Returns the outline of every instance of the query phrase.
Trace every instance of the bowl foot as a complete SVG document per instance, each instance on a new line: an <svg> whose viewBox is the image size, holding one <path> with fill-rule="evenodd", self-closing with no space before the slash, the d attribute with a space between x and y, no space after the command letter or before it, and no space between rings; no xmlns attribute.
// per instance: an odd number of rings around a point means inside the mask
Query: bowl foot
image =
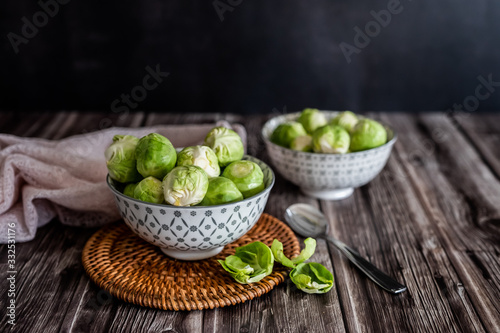
<svg viewBox="0 0 500 333"><path fill-rule="evenodd" d="M224 246L219 247L207 250L187 251L183 251L164 248L160 248L162 252L168 256L176 259L190 261L201 260L209 258L214 256L218 254L223 250Z"/></svg>
<svg viewBox="0 0 500 333"><path fill-rule="evenodd" d="M316 190L304 188L301 188L302 192L309 196L325 200L341 200L346 198L352 195L354 190L354 188L350 187L352 188L337 189L333 190Z"/></svg>

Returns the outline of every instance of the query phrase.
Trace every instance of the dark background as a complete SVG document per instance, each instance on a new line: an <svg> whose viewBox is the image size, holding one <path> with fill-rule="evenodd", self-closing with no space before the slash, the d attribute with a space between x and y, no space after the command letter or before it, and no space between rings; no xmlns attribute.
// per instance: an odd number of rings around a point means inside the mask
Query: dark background
<svg viewBox="0 0 500 333"><path fill-rule="evenodd" d="M25 44L20 44L17 55L7 37L9 32L21 35L24 16L33 23L33 15L42 8L35 0L2 0L0 6L1 57L2 61L0 80L1 110L59 110L68 109L109 111L114 100L141 84L146 72L145 67L159 65L169 76L132 110L267 113L274 109L291 111L309 107L336 110L350 109L354 111L379 110L445 110L475 94L479 76L487 77L491 74L494 81L500 82L500 2L496 0L401 0L402 11L391 19L359 54L353 54L351 63L347 62L339 46L343 42L353 45L356 25L363 30L367 22L374 20L370 12L387 9L389 0L320 0L316 1L276 0L232 0L232 11L224 12L222 22L212 1L175 0L167 1L153 0L125 1L70 0ZM496 91L479 104L477 111L500 111L500 91Z"/></svg>

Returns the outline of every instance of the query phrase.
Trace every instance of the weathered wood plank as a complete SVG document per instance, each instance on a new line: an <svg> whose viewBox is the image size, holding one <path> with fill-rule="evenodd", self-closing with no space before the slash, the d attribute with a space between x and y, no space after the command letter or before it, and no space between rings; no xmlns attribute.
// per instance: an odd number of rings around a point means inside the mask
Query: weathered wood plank
<svg viewBox="0 0 500 333"><path fill-rule="evenodd" d="M408 208L404 199L384 196L373 190L388 185L388 192L400 190L396 184L386 184L386 175L392 171L390 165L394 163L392 157L389 164L379 177L368 185L355 191L353 197L342 202L322 202L322 206L331 222L332 234L350 244L382 270L408 286L408 291L398 295L389 295L369 280L343 257L333 260L340 293L339 297L342 304L348 326L350 331L382 331L386 330L412 332L410 331L441 332L440 328L426 312L420 312L421 308L437 309L434 311L451 314L450 310L445 311L446 301L437 301L439 294L434 285L432 275L422 263L424 259L417 249L414 233L418 235L419 230L411 230L409 225L400 233L394 230L392 224L398 225L398 221L409 221ZM389 212L380 211L383 205L389 205ZM457 330L458 324L448 326ZM421 209L419 218L425 217ZM424 294L420 296L420 290L425 290ZM332 247L332 252L337 250Z"/></svg>
<svg viewBox="0 0 500 333"><path fill-rule="evenodd" d="M235 121L235 119L242 119L238 115L222 113L153 113L148 114L145 122L145 126L165 125L178 124L201 124L214 123L220 120L226 120L230 122L230 123Z"/></svg>
<svg viewBox="0 0 500 333"><path fill-rule="evenodd" d="M24 114L18 113L14 113L12 117L8 127L5 128L5 133L19 136L28 137L36 137L40 135L40 133L45 131L45 127L50 122L53 117L53 113L47 112L42 112L38 113L28 113Z"/></svg>
<svg viewBox="0 0 500 333"><path fill-rule="evenodd" d="M438 285L454 287L445 294L452 304L459 301L450 297L450 291L469 298L474 306L466 306L464 313L476 312L480 323L489 331L500 330L500 287L498 280L485 278L498 270L498 261L481 261L478 254L487 253L493 257L498 257L498 232L495 223L499 216L498 203L500 196L500 187L498 181L481 159L477 152L455 128L449 120L441 115L427 115L413 118L409 122L409 117L404 115L394 115L385 118L386 122L393 124L402 134L399 139L402 144L396 147L397 153L421 202L430 218L429 228L433 228L438 240L452 264L459 278L453 285L441 272L441 266L435 267ZM432 242L430 248L434 251Z"/></svg>
<svg viewBox="0 0 500 333"><path fill-rule="evenodd" d="M118 307L112 324L109 330L113 332L128 332L132 333L139 332L180 332L185 332L202 333L202 326L197 324L202 321L203 311L180 312L156 310L123 303ZM132 322L130 319L131 315L134 319Z"/></svg>
<svg viewBox="0 0 500 333"><path fill-rule="evenodd" d="M11 331L16 332L57 332L67 311L67 306L71 301L80 279L85 274L80 263L81 251L87 239L95 230L65 227L54 222L39 229L35 241L16 245L16 325L12 326L3 321L0 324L0 331L5 332ZM7 271L6 267L2 267L3 271ZM2 282L2 289L6 286Z"/></svg>
<svg viewBox="0 0 500 333"><path fill-rule="evenodd" d="M494 171L497 176L500 180L500 115L490 114L482 114L478 116L466 113L453 116L453 121L456 121L481 154L486 162Z"/></svg>

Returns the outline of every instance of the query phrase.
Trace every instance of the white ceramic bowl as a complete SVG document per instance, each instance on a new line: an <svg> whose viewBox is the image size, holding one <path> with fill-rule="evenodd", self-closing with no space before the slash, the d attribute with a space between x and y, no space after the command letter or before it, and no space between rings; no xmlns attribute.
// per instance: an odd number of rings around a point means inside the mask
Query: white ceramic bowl
<svg viewBox="0 0 500 333"><path fill-rule="evenodd" d="M344 154L332 154L312 153L295 151L275 144L270 141L270 137L275 128L280 124L289 121L296 120L301 112L297 112L272 118L266 122L262 129L262 135L269 155L274 167L284 178L300 187L305 194L317 198L329 200L339 200L349 197L355 188L366 184L378 175L385 165L388 159L397 137L394 131L384 124L388 135L388 142L380 147L364 151ZM322 111L329 120L333 118L340 112L332 111Z"/></svg>
<svg viewBox="0 0 500 333"><path fill-rule="evenodd" d="M265 189L256 195L238 202L212 206L181 207L143 202L124 195L119 189L117 184L108 176L107 181L109 187L114 194L116 203L126 224L130 227L133 232L148 242L159 247L167 255L174 258L184 260L200 260L214 256L221 252L224 246L240 238L252 228L262 214L275 179L274 173L268 165L256 158L247 155L243 158L257 163L261 168L264 175Z"/></svg>

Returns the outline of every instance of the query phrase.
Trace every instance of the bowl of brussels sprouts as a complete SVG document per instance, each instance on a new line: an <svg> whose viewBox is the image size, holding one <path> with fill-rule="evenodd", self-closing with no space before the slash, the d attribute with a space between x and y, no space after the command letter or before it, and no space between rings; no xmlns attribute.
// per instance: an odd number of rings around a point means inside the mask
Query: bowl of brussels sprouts
<svg viewBox="0 0 500 333"><path fill-rule="evenodd" d="M203 144L175 149L169 139L155 132L140 138L128 135L116 135L105 153L108 171L107 183L115 198L116 203L123 219L133 232L146 241L158 247L168 256L182 260L202 260L216 255L228 244L240 238L254 226L264 210L270 191L274 184L275 177L271 168L259 159L245 154L241 139L237 133L224 127L215 127L208 133Z"/></svg>
<svg viewBox="0 0 500 333"><path fill-rule="evenodd" d="M349 197L356 188L366 184L378 175L385 165L389 157L397 137L393 129L377 121L355 114L350 111L323 111L316 109L306 109L301 112L286 114L269 119L262 128L262 135L269 155L273 165L284 178L298 186L306 195L327 200L339 200Z"/></svg>

